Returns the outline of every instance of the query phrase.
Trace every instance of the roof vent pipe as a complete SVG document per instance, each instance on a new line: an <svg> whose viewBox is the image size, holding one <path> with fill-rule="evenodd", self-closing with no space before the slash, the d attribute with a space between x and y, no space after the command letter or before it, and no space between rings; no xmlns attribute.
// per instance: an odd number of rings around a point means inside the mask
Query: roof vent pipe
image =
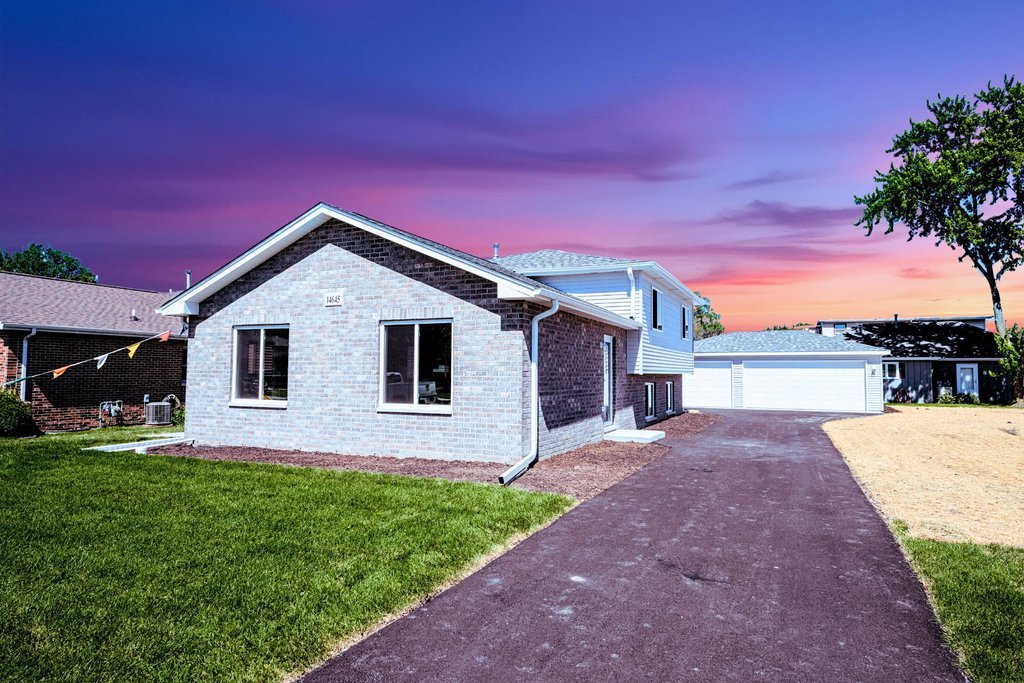
<svg viewBox="0 0 1024 683"><path fill-rule="evenodd" d="M185 273L185 278L186 286L185 284L186 289L190 288L191 286L191 279L192 271L190 270L186 270Z"/></svg>
<svg viewBox="0 0 1024 683"><path fill-rule="evenodd" d="M493 259L498 259L499 257L499 249L500 245L498 242L494 242L496 243L493 243Z"/></svg>
<svg viewBox="0 0 1024 683"><path fill-rule="evenodd" d="M898 313L894 313L894 327L898 329L899 317Z"/></svg>
<svg viewBox="0 0 1024 683"><path fill-rule="evenodd" d="M539 322L544 319L556 313L559 309L559 299L553 299L551 308L534 316L531 325L531 371L530 375L531 389L531 418L530 449L529 454L508 469L499 476L499 482L503 485L508 485L520 476L537 461L539 450L539 377L538 373L539 351Z"/></svg>

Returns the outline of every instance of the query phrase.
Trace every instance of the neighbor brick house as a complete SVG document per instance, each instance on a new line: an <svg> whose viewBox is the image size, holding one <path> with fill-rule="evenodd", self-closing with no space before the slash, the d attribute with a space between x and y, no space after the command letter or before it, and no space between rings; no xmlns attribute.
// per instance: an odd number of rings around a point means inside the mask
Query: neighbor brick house
<svg viewBox="0 0 1024 683"><path fill-rule="evenodd" d="M240 445L349 453L515 462L535 456L546 457L601 439L607 432L641 427L666 417L681 407L681 375L692 370L692 308L702 300L654 262L595 257L552 251L486 260L326 204L319 204L194 286L169 300L160 312L185 319L189 336L187 435L201 444Z"/></svg>
<svg viewBox="0 0 1024 683"><path fill-rule="evenodd" d="M146 399L157 401L172 393L183 400L187 344L180 325L154 312L167 297L166 293L0 272L0 368L5 382L91 358L168 330L173 334L167 343L145 343L131 359L124 352L112 355L100 370L93 362L73 367L56 379L46 376L12 385L12 389L31 404L35 423L42 430L71 430L92 428L106 424L142 424ZM120 417L100 413L100 403L119 400L123 407Z"/></svg>

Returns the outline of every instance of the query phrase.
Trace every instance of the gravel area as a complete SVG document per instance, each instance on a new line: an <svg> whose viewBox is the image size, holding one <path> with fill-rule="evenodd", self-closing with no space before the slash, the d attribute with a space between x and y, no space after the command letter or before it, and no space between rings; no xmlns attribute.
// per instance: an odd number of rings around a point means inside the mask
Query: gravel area
<svg viewBox="0 0 1024 683"><path fill-rule="evenodd" d="M899 407L895 412L873 417L837 420L823 426L864 488L886 515L906 522L913 535L944 540L1024 546L1024 410L1003 408Z"/></svg>
<svg viewBox="0 0 1024 683"><path fill-rule="evenodd" d="M375 472L441 478L452 480L496 483L498 476L508 465L492 462L470 462L433 459L343 455L319 452L291 451L249 447L171 445L149 449L150 454L181 456L223 461L235 461ZM633 473L664 453L668 448L660 443L649 444L619 443L601 441L542 461L511 485L519 488L570 495L581 501L592 497ZM717 415L702 413L686 413L656 424L651 428L664 431L668 439L683 437L699 432L717 420Z"/></svg>

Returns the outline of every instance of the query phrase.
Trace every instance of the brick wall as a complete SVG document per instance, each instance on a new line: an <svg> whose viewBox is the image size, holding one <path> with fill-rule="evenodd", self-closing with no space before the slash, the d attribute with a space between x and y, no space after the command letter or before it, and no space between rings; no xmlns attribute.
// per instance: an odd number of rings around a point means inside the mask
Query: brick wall
<svg viewBox="0 0 1024 683"><path fill-rule="evenodd" d="M540 363L539 374L541 415L539 435L539 451L542 459L603 439L605 425L601 412L603 401L603 352L601 344L606 334L614 338L614 379L613 398L616 427L628 429L641 428L668 417L666 381L674 381L675 404L677 413L681 404L681 384L679 375L627 375L627 330L562 312L540 322ZM650 421L645 419L645 382L655 382L656 418ZM529 420L529 387L523 396L526 403L525 420ZM542 311L542 307L530 306L530 316Z"/></svg>
<svg viewBox="0 0 1024 683"><path fill-rule="evenodd" d="M190 400L185 431L200 443L256 446L373 455L391 455L513 462L523 455L521 412L524 303L498 300L496 284L343 223L333 221L320 227L202 303L199 316L191 320L189 380ZM380 321L443 318L453 320L452 415L378 412ZM284 409L231 406L231 360L233 327L252 324L287 324L289 328L288 402ZM344 290L344 306L324 307L324 294Z"/></svg>
<svg viewBox="0 0 1024 683"><path fill-rule="evenodd" d="M184 388L181 384L185 362L186 344L181 340L173 340L163 343L152 341L143 344L132 360L123 352L111 356L101 370L90 362L70 369L57 379L43 377L29 381L28 390L34 420L39 428L48 431L86 429L101 426L99 418L99 403L109 400L121 400L124 404L124 416L115 424L139 424L144 422L144 395L149 394L151 400L157 401L172 393L185 400ZM128 337L40 332L29 340L28 374L46 371L70 363L114 350L135 340ZM7 380L22 375L20 359L22 338L28 333L5 331L0 334L1 361Z"/></svg>

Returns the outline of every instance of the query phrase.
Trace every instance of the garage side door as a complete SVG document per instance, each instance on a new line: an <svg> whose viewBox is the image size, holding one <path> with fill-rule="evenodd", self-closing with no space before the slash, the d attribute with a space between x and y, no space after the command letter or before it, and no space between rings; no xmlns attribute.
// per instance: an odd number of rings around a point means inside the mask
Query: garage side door
<svg viewBox="0 0 1024 683"><path fill-rule="evenodd" d="M759 409L835 411L840 412L862 412L866 409L865 365L862 361L745 361L743 365L743 408Z"/></svg>
<svg viewBox="0 0 1024 683"><path fill-rule="evenodd" d="M683 375L683 407L729 408L732 404L732 361L709 361L695 360L693 375Z"/></svg>

